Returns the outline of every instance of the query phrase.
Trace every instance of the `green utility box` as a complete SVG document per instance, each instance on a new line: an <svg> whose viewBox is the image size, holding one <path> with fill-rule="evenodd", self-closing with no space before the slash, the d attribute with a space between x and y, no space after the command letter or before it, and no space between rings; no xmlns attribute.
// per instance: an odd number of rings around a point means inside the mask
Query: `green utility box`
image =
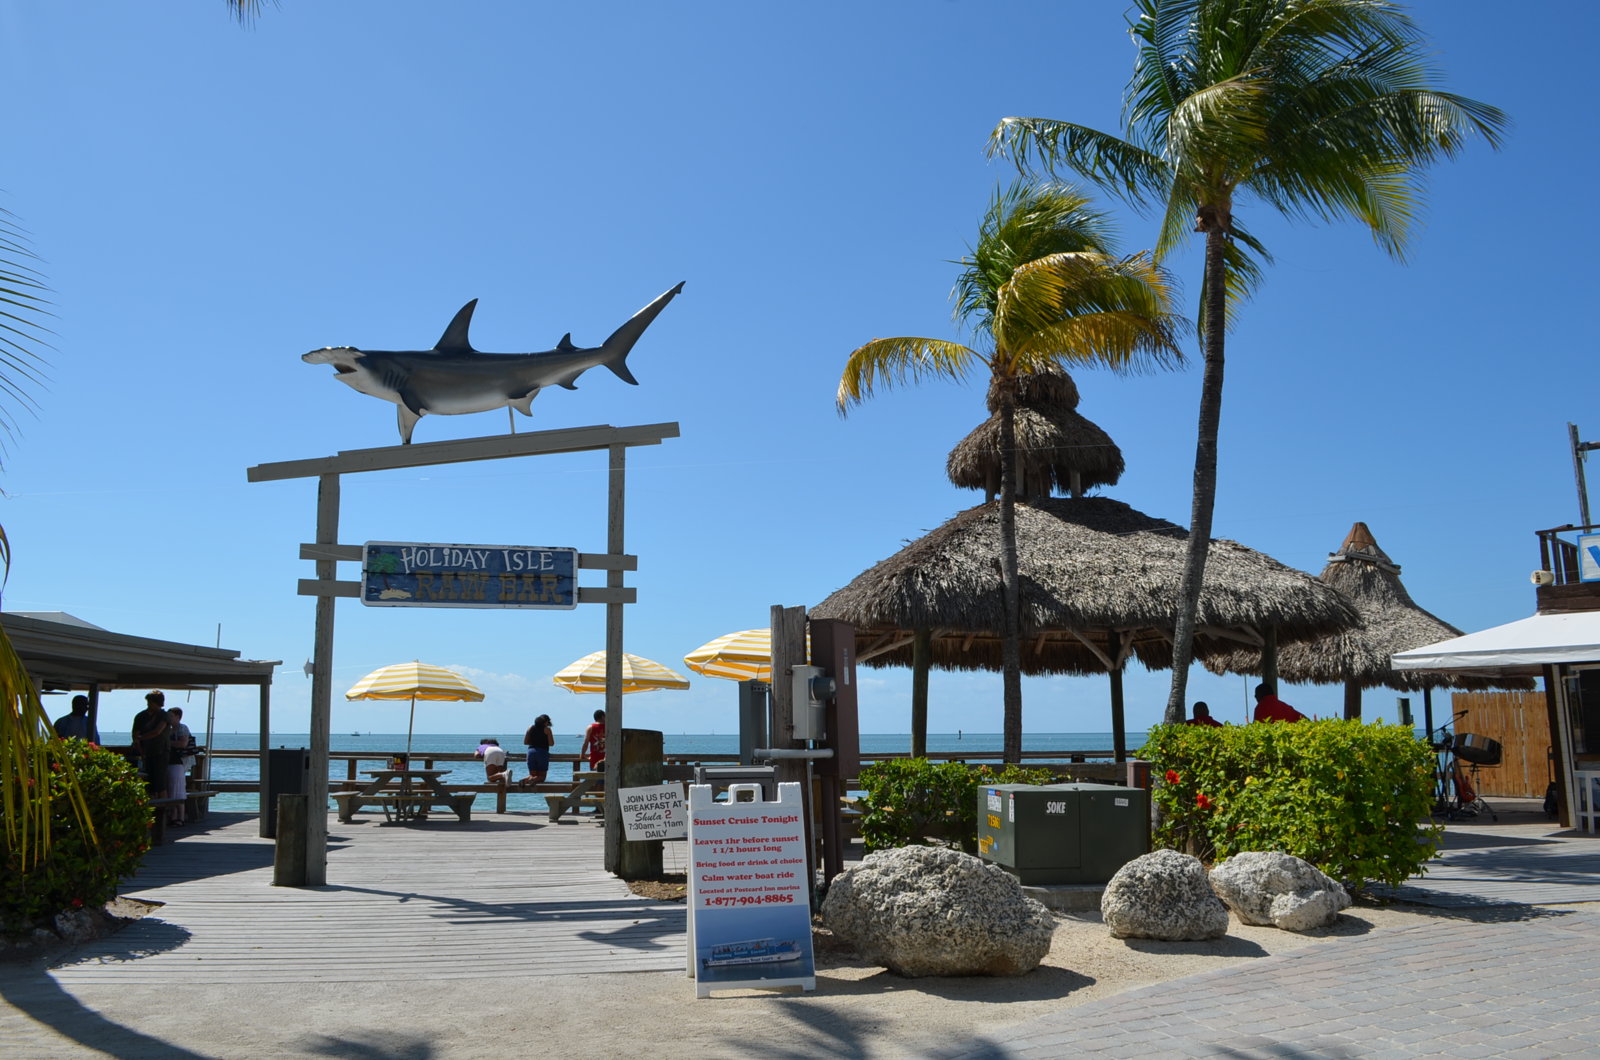
<svg viewBox="0 0 1600 1060"><path fill-rule="evenodd" d="M1149 851L1149 793L1141 789L1084 783L1048 785L1011 785L979 786L977 793L977 832L980 855L1016 875L1026 885L1106 883L1125 863Z"/></svg>

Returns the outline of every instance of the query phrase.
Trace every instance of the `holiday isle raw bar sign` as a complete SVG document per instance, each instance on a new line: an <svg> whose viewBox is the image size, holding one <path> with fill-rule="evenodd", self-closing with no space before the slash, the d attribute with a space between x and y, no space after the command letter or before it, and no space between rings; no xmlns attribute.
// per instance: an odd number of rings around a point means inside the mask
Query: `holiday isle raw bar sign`
<svg viewBox="0 0 1600 1060"><path fill-rule="evenodd" d="M576 571L577 551L573 548L368 541L364 547L362 603L374 606L400 606L550 609L574 609L577 603Z"/></svg>
<svg viewBox="0 0 1600 1060"><path fill-rule="evenodd" d="M688 957L698 997L707 997L713 989L798 987L815 990L810 904L800 784L783 783L777 801L735 801L741 786L730 789L728 802L716 802L710 785L694 785L689 788L690 914ZM759 798L759 786L750 789Z"/></svg>

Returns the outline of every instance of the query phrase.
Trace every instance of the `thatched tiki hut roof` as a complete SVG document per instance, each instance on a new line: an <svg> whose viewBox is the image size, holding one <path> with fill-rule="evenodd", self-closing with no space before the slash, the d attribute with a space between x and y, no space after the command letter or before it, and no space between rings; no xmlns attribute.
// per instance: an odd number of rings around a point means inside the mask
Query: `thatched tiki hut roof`
<svg viewBox="0 0 1600 1060"><path fill-rule="evenodd" d="M1021 581L1024 673L1116 672L1131 655L1154 669L1170 665L1171 637L1187 537L1187 530L1106 498L1046 499L1019 502L1016 509ZM999 669L1000 661L999 505L993 501L965 511L865 572L812 609L812 617L842 619L857 626L858 660L872 666L911 665L914 630L932 630L931 665L948 669ZM1199 658L1263 642L1258 630L1275 626L1282 643L1322 636L1354 623L1357 616L1337 592L1308 575L1234 542L1214 541L1200 600Z"/></svg>
<svg viewBox="0 0 1600 1060"><path fill-rule="evenodd" d="M1345 717L1358 718L1361 712L1361 689L1379 687L1425 692L1438 687L1471 688L1505 687L1532 688L1532 682L1519 679L1494 680L1420 671L1402 671L1392 668L1392 654L1461 635L1460 631L1417 605L1400 580L1400 569L1379 546L1365 523L1355 522L1338 552L1332 553L1319 579L1348 598L1362 618L1359 625L1284 648L1278 655L1279 676L1294 683L1341 684L1346 686ZM1208 657L1204 665L1215 672L1260 673L1260 654L1250 649Z"/></svg>
<svg viewBox="0 0 1600 1060"><path fill-rule="evenodd" d="M1079 398L1075 382L1063 371L1047 371L1019 378L1015 415L1017 494L1024 497L1044 497L1058 491L1076 496L1093 487L1116 484L1125 467L1121 451L1105 431L1075 411ZM991 383L986 402L992 415L955 446L947 460L947 474L953 485L985 491L987 499L994 499L1000 491L1000 446L1001 426L996 383Z"/></svg>

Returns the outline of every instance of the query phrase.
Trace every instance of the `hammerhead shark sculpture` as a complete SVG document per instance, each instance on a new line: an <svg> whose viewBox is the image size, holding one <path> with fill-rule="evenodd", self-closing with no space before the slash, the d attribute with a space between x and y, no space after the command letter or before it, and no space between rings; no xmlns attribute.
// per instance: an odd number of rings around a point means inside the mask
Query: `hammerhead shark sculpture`
<svg viewBox="0 0 1600 1060"><path fill-rule="evenodd" d="M468 414L506 406L531 417L531 403L542 387L553 385L576 390L575 380L589 368L603 364L626 383L638 385L626 364L626 357L642 333L684 286L681 282L635 314L597 348L584 348L573 345L569 331L551 351L521 354L480 353L469 344L468 331L477 299L461 307L433 349L420 351L366 351L347 346L323 348L306 353L301 359L310 364L333 364L338 379L358 391L396 404L401 444L410 444L413 427L424 414Z"/></svg>

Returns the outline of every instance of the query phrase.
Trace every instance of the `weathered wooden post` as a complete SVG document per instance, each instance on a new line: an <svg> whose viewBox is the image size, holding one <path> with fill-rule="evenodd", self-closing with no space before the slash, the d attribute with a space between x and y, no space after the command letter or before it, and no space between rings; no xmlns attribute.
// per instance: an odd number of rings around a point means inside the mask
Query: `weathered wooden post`
<svg viewBox="0 0 1600 1060"><path fill-rule="evenodd" d="M608 739L608 761L612 753L616 753L619 759L619 787L628 788L661 785L663 778L664 739L662 732L651 730L623 729L618 738L617 750L613 752ZM615 874L626 880L659 877L663 870L662 840L629 841L624 837L620 845L620 861ZM609 842L613 834L622 836L624 831L619 808L613 817L611 807L620 805L620 797L613 788L607 791L607 838Z"/></svg>

